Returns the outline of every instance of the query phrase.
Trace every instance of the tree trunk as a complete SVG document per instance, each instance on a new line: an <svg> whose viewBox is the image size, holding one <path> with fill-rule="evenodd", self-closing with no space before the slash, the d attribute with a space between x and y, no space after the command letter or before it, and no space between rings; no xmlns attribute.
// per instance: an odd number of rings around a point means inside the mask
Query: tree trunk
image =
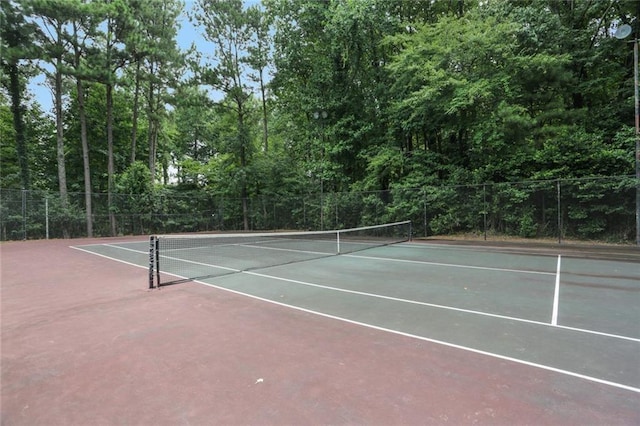
<svg viewBox="0 0 640 426"><path fill-rule="evenodd" d="M246 175L247 158L246 151L246 136L244 126L243 108L242 103L238 103L238 134L240 138L240 165L243 172L241 176L241 194L243 217L243 224L245 232L249 230L247 190Z"/></svg>
<svg viewBox="0 0 640 426"><path fill-rule="evenodd" d="M261 68L260 73L260 83L262 102L263 124L263 140L264 152L267 153L268 151L268 117L267 108L266 93L266 89L263 76L263 71Z"/></svg>
<svg viewBox="0 0 640 426"><path fill-rule="evenodd" d="M83 159L84 184L85 196L86 227L87 237L93 237L92 192L89 153L87 134L86 115L84 105L84 90L82 81L79 77L77 81L78 111L80 120L81 140Z"/></svg>
<svg viewBox="0 0 640 426"><path fill-rule="evenodd" d="M62 75L60 70L62 66L62 62L59 57L57 60L55 75L55 104L56 126L57 152L57 161L60 201L60 204L64 215L67 216L68 212L68 197L66 177L65 156L64 149L63 128L62 105ZM70 235L66 218L62 221L62 232L65 239L70 237Z"/></svg>
<svg viewBox="0 0 640 426"><path fill-rule="evenodd" d="M74 20L73 27L73 32L74 66L77 73L76 76L77 100L78 104L78 112L80 123L80 133L83 161L84 188L85 194L85 217L87 238L93 237L92 193L90 166L87 130L85 106L85 99L83 82L80 72L81 68L82 52L81 43L78 37L78 23Z"/></svg>
<svg viewBox="0 0 640 426"><path fill-rule="evenodd" d="M138 60L136 64L135 84L134 95L133 109L132 124L132 130L131 153L131 165L136 161L137 130L138 112L139 97L140 85L140 74L141 60Z"/></svg>
<svg viewBox="0 0 640 426"><path fill-rule="evenodd" d="M154 85L150 82L149 86L148 103L148 134L149 156L149 168L151 176L152 186L155 182L156 166L157 131L154 109Z"/></svg>
<svg viewBox="0 0 640 426"><path fill-rule="evenodd" d="M106 88L107 120L107 132L108 154L108 207L109 213L110 235L115 237L117 233L117 229L115 213L115 207L113 202L114 182L115 167L114 166L113 143L113 121L112 117L113 109L113 103L112 94L113 86L111 83L107 83Z"/></svg>

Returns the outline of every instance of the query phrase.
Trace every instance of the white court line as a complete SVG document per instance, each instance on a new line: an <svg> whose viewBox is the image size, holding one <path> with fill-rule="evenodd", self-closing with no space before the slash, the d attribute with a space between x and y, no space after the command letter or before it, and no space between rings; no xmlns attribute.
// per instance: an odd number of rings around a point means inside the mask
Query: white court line
<svg viewBox="0 0 640 426"><path fill-rule="evenodd" d="M350 257L374 260L380 260L392 262L408 263L425 264L423 265L439 266L455 268L470 269L485 270L503 272L509 272L526 274L549 275L556 275L552 272L536 271L512 269L489 267L467 265L448 263L401 259L372 256L367 256L350 254L346 254L342 256Z"/></svg>
<svg viewBox="0 0 640 426"><path fill-rule="evenodd" d="M182 262L240 273L302 285L334 291L387 300L460 312L470 314L483 316L549 327L551 324L545 322L478 311L437 304L370 293L313 283L270 275L257 272L244 270L201 262L188 260L166 256L160 256L163 258ZM630 341L640 342L640 339L619 335L596 331L555 325L556 327L579 332ZM168 274L180 278L188 279L188 277L184 277L174 274ZM375 257L374 260L387 260L384 258L379 258ZM361 257L363 256L346 255L353 257ZM397 259L387 259L391 261L397 261Z"/></svg>
<svg viewBox="0 0 640 426"><path fill-rule="evenodd" d="M433 343L469 352L504 360L569 376L633 392L640 393L640 388L635 387L590 376L550 366L477 349L439 340L373 325L296 306L280 302L213 284L197 280L193 282L210 287L285 307L328 318L364 327ZM561 326L555 327L574 331L639 342L639 339L587 330ZM236 271L243 274L297 283L304 283L297 281L250 271L242 271L214 265L209 266ZM550 327L551 325L547 323L483 313L479 314L517 321L537 324ZM70 247L95 255L135 266L142 267L131 263L76 247ZM413 301L408 302L416 303L446 309L466 311L458 308L434 305ZM353 293L361 293L343 289L335 289L341 291ZM329 287L308 283L308 284L329 289L334 289ZM369 295L374 297L389 298L381 295ZM145 251L136 251L141 254ZM474 310L467 313L476 313ZM132 251L137 250L125 249Z"/></svg>
<svg viewBox="0 0 640 426"><path fill-rule="evenodd" d="M503 315L484 312L425 302L388 296L329 286L265 274L253 271L237 271L245 274L288 282L318 288L375 298L386 300L423 306L489 317L549 327L551 327L551 323ZM640 338L635 338L590 330L561 326L555 326L555 327L584 333L631 341L640 343Z"/></svg>
<svg viewBox="0 0 640 426"><path fill-rule="evenodd" d="M426 243L404 242L406 243L399 244L395 247L407 247L426 250L451 251L456 251L479 252L485 253L488 251L503 254L518 256L524 256L545 257L554 256L558 252L529 251L525 248L515 247L483 246L475 245L438 244Z"/></svg>
<svg viewBox="0 0 640 426"><path fill-rule="evenodd" d="M329 286L280 277L256 272L207 263L189 260L162 255L162 258L174 260L201 266L205 266L237 273L241 273L298 284L320 288L335 291L355 294L375 298L390 300L399 302L413 304L483 316L550 327L552 324L545 322L478 311L431 303L399 298ZM636 342L640 343L640 338L636 338L591 330L559 325L555 325L554 327L582 333L595 335ZM118 261L127 264L147 269L148 267L138 265L125 261L76 247L71 247L85 252L109 259ZM398 259L349 255L343 255L346 256L377 260L402 261ZM148 252L116 246L111 247L117 248L142 254L148 254ZM189 277L167 272L161 273L169 275L182 279L189 279ZM427 263L429 262L412 261L408 262ZM515 272L528 272L526 271L512 270ZM201 282L194 278L193 282ZM547 275L551 273L540 273ZM448 266L445 263L440 265Z"/></svg>
<svg viewBox="0 0 640 426"><path fill-rule="evenodd" d="M69 248L73 249L94 255L111 260L126 264L132 266L138 267L139 268L148 269L148 266L144 266L109 256L105 255L83 248L81 247L88 247L95 246L95 244L90 245L80 246L69 246ZM141 251L117 246L111 246L119 249L133 251L139 253L148 254L148 252ZM105 245L110 246L109 244L97 244L100 245Z"/></svg>
<svg viewBox="0 0 640 426"><path fill-rule="evenodd" d="M109 243L97 243L97 242L89 244L84 244L72 246L68 246L71 248L78 248L80 249L84 247L108 246L110 246L121 248L125 248L118 245L133 244L139 244L144 243L148 245L149 243L149 238L140 240L113 241Z"/></svg>
<svg viewBox="0 0 640 426"><path fill-rule="evenodd" d="M399 298L329 286L296 280L250 271L244 271L240 269L207 263L178 258L162 255L161 258L174 260L201 266L205 266L237 273L243 273L273 279L340 292L351 293L369 297L378 298L406 303L413 304L489 317L544 326L552 326L552 324L545 322L478 311L431 303ZM636 342L640 342L640 338L636 338L591 330L559 325L555 325L555 327L572 331L589 334ZM148 267L134 264L129 262L76 247L70 247L105 258L118 261L127 264L147 269ZM399 262L404 261L399 259L352 255L344 255L344 256L386 261ZM148 254L148 252L106 244L101 244L115 248L142 254ZM167 272L162 273L182 279L190 279L187 277ZM509 270L503 269L496 269L502 271L532 273L529 271ZM461 265L436 264L442 266L454 266L465 267ZM429 262L411 261L406 261L412 263L422 263L433 264ZM474 268L495 270L495 268L472 267ZM556 275L551 273L539 272L539 274L548 275ZM199 282L197 279L192 281Z"/></svg>
<svg viewBox="0 0 640 426"><path fill-rule="evenodd" d="M477 315L515 321L538 325L548 326L549 324L545 322L512 317L507 316L460 308L401 298L353 290L313 283L270 275L251 271L238 271L240 272L260 277L278 280L311 287L352 294L391 301L424 306L460 312Z"/></svg>
<svg viewBox="0 0 640 426"><path fill-rule="evenodd" d="M556 277L555 282L554 295L552 313L552 318L551 323L553 326L557 326L558 315L559 301L560 276L561 266L561 255L558 255L557 266Z"/></svg>
<svg viewBox="0 0 640 426"><path fill-rule="evenodd" d="M280 302L254 295L208 283L200 281L194 281L200 284L225 291L245 296L266 302L312 314L364 327L432 343L482 355L553 372L597 383L638 393L640 393L640 388L635 387L590 376L558 368L511 357L456 344L387 328L382 327L308 309ZM240 273L252 275L263 276L263 275L248 271L241 271ZM281 280L282 278L274 277L270 277L276 279Z"/></svg>
<svg viewBox="0 0 640 426"><path fill-rule="evenodd" d="M291 249L276 247L262 246L258 246L251 244L241 244L242 248L243 247L255 248L263 250L270 250L281 251L301 253L308 254L321 255L330 256L336 253L321 252L305 250L301 250Z"/></svg>
<svg viewBox="0 0 640 426"><path fill-rule="evenodd" d="M117 249L121 249L126 251L130 251L134 252L148 255L149 253L149 251L143 251L120 246L113 244L103 244L101 245Z"/></svg>

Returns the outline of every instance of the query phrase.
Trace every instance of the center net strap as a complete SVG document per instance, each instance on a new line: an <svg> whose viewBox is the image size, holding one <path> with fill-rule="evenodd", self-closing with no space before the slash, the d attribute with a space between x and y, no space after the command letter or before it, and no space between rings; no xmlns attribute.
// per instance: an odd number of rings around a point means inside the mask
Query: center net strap
<svg viewBox="0 0 640 426"><path fill-rule="evenodd" d="M306 261L334 255L350 253L409 240L411 235L411 221L405 221L381 225L340 230L322 231L221 234L175 235L150 236L150 261L149 270L150 288L168 285L191 280L208 278L255 269Z"/></svg>

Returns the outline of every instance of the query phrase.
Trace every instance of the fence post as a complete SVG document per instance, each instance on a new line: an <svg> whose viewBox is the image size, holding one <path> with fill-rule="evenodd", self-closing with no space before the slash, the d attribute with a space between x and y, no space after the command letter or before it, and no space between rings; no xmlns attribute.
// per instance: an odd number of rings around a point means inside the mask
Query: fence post
<svg viewBox="0 0 640 426"><path fill-rule="evenodd" d="M557 186L557 216L558 238L558 244L562 244L562 226L561 203L561 185L560 180L559 178L556 182Z"/></svg>
<svg viewBox="0 0 640 426"><path fill-rule="evenodd" d="M21 192L22 197L21 202L22 200L21 208L22 206L22 226L23 240L27 240L26 223L26 194L27 192L24 188Z"/></svg>
<svg viewBox="0 0 640 426"><path fill-rule="evenodd" d="M48 241L49 237L49 208L48 197L45 197L45 222L46 238Z"/></svg>
<svg viewBox="0 0 640 426"><path fill-rule="evenodd" d="M484 241L488 240L487 239L487 210L486 189L486 184L487 183L483 184L483 221L484 237Z"/></svg>
<svg viewBox="0 0 640 426"><path fill-rule="evenodd" d="M324 230L324 194L321 190L320 197L320 230Z"/></svg>
<svg viewBox="0 0 640 426"><path fill-rule="evenodd" d="M219 211L220 217L219 228L220 230L224 230L225 228L224 220L225 210L224 212L225 203L224 205L225 200L224 196L222 196L220 202L220 206Z"/></svg>
<svg viewBox="0 0 640 426"><path fill-rule="evenodd" d="M427 226L428 222L427 217L427 193L426 188L423 188L423 212L424 232L425 239L428 235Z"/></svg>
<svg viewBox="0 0 640 426"><path fill-rule="evenodd" d="M339 204L338 193L334 193L335 213L335 222L334 229L336 229L340 228L339 223Z"/></svg>

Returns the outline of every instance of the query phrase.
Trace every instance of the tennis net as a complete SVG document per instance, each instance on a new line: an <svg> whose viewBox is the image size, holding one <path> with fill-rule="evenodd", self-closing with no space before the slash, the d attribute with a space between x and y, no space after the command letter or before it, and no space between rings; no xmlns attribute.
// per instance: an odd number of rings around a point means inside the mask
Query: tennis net
<svg viewBox="0 0 640 426"><path fill-rule="evenodd" d="M305 261L335 255L351 253L372 248L406 241L411 238L411 221L404 221L380 225L340 230L322 231L216 234L174 235L151 236L149 246L149 288L159 287L186 281L209 278L239 272Z"/></svg>

